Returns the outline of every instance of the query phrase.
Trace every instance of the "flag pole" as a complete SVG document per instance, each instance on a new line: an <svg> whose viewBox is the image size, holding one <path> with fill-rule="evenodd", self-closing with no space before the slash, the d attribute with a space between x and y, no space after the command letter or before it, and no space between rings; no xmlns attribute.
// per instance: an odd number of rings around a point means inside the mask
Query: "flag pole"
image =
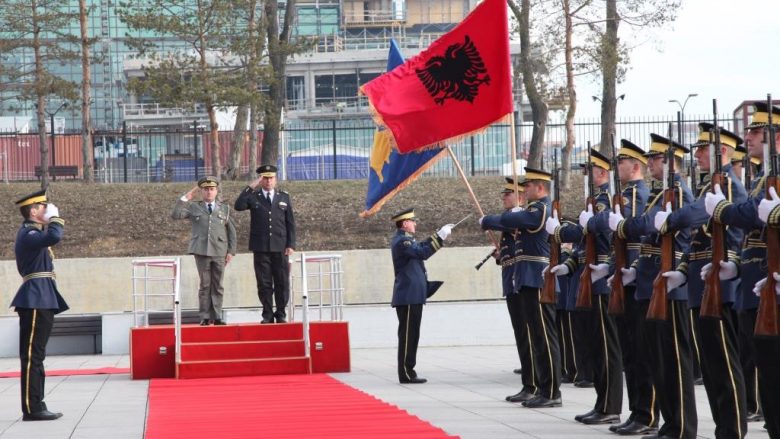
<svg viewBox="0 0 780 439"><path fill-rule="evenodd" d="M480 217L485 216L477 198L476 197L470 184L468 181L460 163L453 151L451 146L447 145L446 148L452 160L455 165L458 172L467 189L471 199L480 215ZM499 247L498 243L492 231L487 231L489 237L496 249L500 248Z"/></svg>

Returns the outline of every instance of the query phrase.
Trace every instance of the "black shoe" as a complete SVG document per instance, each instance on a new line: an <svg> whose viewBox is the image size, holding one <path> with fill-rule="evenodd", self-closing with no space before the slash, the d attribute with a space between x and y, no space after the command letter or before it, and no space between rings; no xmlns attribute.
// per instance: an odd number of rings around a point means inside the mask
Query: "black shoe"
<svg viewBox="0 0 780 439"><path fill-rule="evenodd" d="M574 386L580 388L590 388L594 387L594 385L592 381L584 380L574 381Z"/></svg>
<svg viewBox="0 0 780 439"><path fill-rule="evenodd" d="M583 418L581 422L587 425L612 424L616 424L620 422L620 416L616 414L606 414L597 412L590 416Z"/></svg>
<svg viewBox="0 0 780 439"><path fill-rule="evenodd" d="M634 435L649 434L655 432L658 428L650 426L634 421L633 421L627 425L617 429L616 433L620 435Z"/></svg>
<svg viewBox="0 0 780 439"><path fill-rule="evenodd" d="M699 377L694 380L694 385L703 385L703 378Z"/></svg>
<svg viewBox="0 0 780 439"><path fill-rule="evenodd" d="M414 376L416 377L408 378L400 378L399 381L402 384L419 384L426 383L427 379L422 378L418 377Z"/></svg>
<svg viewBox="0 0 780 439"><path fill-rule="evenodd" d="M764 420L764 418L761 412L758 412L754 413L748 413L746 420L748 422L759 422Z"/></svg>
<svg viewBox="0 0 780 439"><path fill-rule="evenodd" d="M575 421L580 422L585 418L593 415L597 413L598 412L594 409L593 409L588 412L583 414L577 415L574 417Z"/></svg>
<svg viewBox="0 0 780 439"><path fill-rule="evenodd" d="M516 368L518 369L514 369L513 372L515 374L522 374L522 369L520 368Z"/></svg>
<svg viewBox="0 0 780 439"><path fill-rule="evenodd" d="M227 325L225 324L227 323L220 319L217 319L213 321L213 324L218 326Z"/></svg>
<svg viewBox="0 0 780 439"><path fill-rule="evenodd" d="M508 396L505 399L510 402L522 402L527 401L536 397L537 396L535 393L523 390L516 394Z"/></svg>
<svg viewBox="0 0 780 439"><path fill-rule="evenodd" d="M276 317L275 320L276 323L287 323L286 318L284 317Z"/></svg>
<svg viewBox="0 0 780 439"><path fill-rule="evenodd" d="M573 382L573 380L571 377L564 375L561 378L561 382L565 384L568 384Z"/></svg>
<svg viewBox="0 0 780 439"><path fill-rule="evenodd" d="M261 322L261 324L269 324L274 323L274 322L273 318L263 318Z"/></svg>
<svg viewBox="0 0 780 439"><path fill-rule="evenodd" d="M205 319L201 320L199 325L202 326L207 326L209 325L209 321L210 320Z"/></svg>
<svg viewBox="0 0 780 439"><path fill-rule="evenodd" d="M61 413L54 413L47 410L44 410L37 412L23 415L23 421L43 421L56 420L64 415Z"/></svg>
<svg viewBox="0 0 780 439"><path fill-rule="evenodd" d="M630 415L624 422L617 424L610 425L609 430L610 432L617 433L617 429L623 428L629 425L633 422L633 420Z"/></svg>
<svg viewBox="0 0 780 439"><path fill-rule="evenodd" d="M529 408L543 408L562 407L562 401L560 397L553 399L549 399L543 396L538 396L522 403L523 406Z"/></svg>

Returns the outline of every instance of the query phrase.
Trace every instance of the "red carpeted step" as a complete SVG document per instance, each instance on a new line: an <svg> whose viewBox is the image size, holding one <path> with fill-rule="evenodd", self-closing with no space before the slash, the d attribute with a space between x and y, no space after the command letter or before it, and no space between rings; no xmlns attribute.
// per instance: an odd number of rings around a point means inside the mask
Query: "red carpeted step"
<svg viewBox="0 0 780 439"><path fill-rule="evenodd" d="M279 340L295 340L303 338L303 327L301 323L287 323L283 324L233 324L222 326L186 326L182 327L182 343L209 342L244 341Z"/></svg>
<svg viewBox="0 0 780 439"><path fill-rule="evenodd" d="M306 357L289 357L285 358L253 359L218 360L206 361L188 361L180 363L177 368L177 377L181 379L202 378L233 377L267 375L310 374L311 370L310 359Z"/></svg>
<svg viewBox="0 0 780 439"><path fill-rule="evenodd" d="M228 342L183 343L181 354L182 361L195 361L268 358L283 357L304 357L305 346L303 340L277 340L273 341L250 341Z"/></svg>
<svg viewBox="0 0 780 439"><path fill-rule="evenodd" d="M308 438L327 439L384 439L453 438L444 431L396 407L346 385L324 374L298 375L191 380L153 379L150 384L148 414L144 439L197 438L212 438L251 439L259 438L292 439Z"/></svg>

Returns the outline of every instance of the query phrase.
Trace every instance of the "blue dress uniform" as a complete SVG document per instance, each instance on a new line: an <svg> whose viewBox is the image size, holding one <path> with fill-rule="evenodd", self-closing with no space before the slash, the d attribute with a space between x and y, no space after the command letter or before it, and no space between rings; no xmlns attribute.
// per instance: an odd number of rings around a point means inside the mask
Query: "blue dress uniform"
<svg viewBox="0 0 780 439"><path fill-rule="evenodd" d="M568 309L568 297L570 294L570 289L569 285L571 280L569 276L559 276L557 279L559 291L557 298L556 308L559 336L559 341L561 353L562 375L562 383L573 383L578 374L576 361L575 346L573 338L574 331L571 325L572 321L571 314ZM560 262L564 263L572 257L572 249L568 248L562 248L560 255Z"/></svg>
<svg viewBox="0 0 780 439"><path fill-rule="evenodd" d="M746 385L746 393L748 416L760 421L759 411L763 412L770 437L780 437L780 394L776 391L780 386L780 376L776 373L780 365L780 339L767 337L753 337L759 299L752 291L756 282L768 275L765 225L758 217L758 205L765 196L766 184L766 164L761 164L764 168L757 173L752 180L747 201L740 203L733 203L726 200L720 202L714 209L713 219L729 226L741 228L745 234L741 259L740 271L741 284L735 307L738 312L740 344L740 354ZM746 130L763 130L764 139L768 134L769 111L772 111L774 130L780 130L780 109L776 106L769 107L765 102L755 102L752 119Z"/></svg>
<svg viewBox="0 0 780 439"><path fill-rule="evenodd" d="M234 207L236 211L250 210L251 221L250 226L249 250L253 252L255 272L259 297L263 308L262 313L263 323L286 322L286 307L289 300L289 261L284 252L286 248L295 248L296 232L293 209L289 194L276 190L272 197L261 189L256 191L246 186L235 202ZM263 177L275 177L277 169L271 165L262 165L255 171ZM275 301L276 310L272 309Z"/></svg>
<svg viewBox="0 0 780 439"><path fill-rule="evenodd" d="M418 377L414 368L416 364L416 357L423 306L431 295L441 286L443 282L428 282L424 262L443 246L443 240L436 234L421 242L416 241L414 236L400 228L392 238L390 246L395 276L391 305L395 308L399 322L398 331L398 343L397 361L399 381L403 383L424 383L424 379ZM415 219L413 208L396 214L393 218L394 222Z"/></svg>
<svg viewBox="0 0 780 439"><path fill-rule="evenodd" d="M23 282L11 303L20 318L20 338L19 342L21 369L21 401L24 420L49 420L58 418L62 414L49 412L44 401L45 391L45 372L43 363L46 355L46 347L54 321L54 315L66 311L69 307L57 289L50 247L58 243L62 237L64 222L60 217L52 217L46 226L31 218L26 218L17 234L14 250L19 274L23 277ZM33 206L48 203L44 191L40 191L16 201L17 207Z"/></svg>
<svg viewBox="0 0 780 439"><path fill-rule="evenodd" d="M614 318L607 313L610 291L605 277L592 284L592 301L585 314L589 320L585 340L587 348L590 352L593 363L593 380L597 397L593 408L590 412L574 418L579 421L588 424L616 423L622 407L623 378L622 374L620 345ZM583 242L586 234L595 233L596 261L586 261L584 243L580 255L579 265L584 269L587 264L608 263L611 246L611 231L608 225L608 215L612 207L609 191L609 180L599 186L593 196L595 207L594 217L589 220L585 230L579 225L562 228L560 235L563 242ZM590 150L591 165L607 171L611 169L610 161L596 150ZM602 217L598 222L595 217ZM602 220L605 215L607 220Z"/></svg>
<svg viewBox="0 0 780 439"><path fill-rule="evenodd" d="M560 391L560 352L558 343L557 328L555 324L555 305L539 303L543 283L542 271L549 263L549 248L548 235L544 227L546 219L550 216L551 202L548 195L529 202L526 210L515 212L508 211L502 214L500 224L505 227L519 231L515 245L516 264L514 281L522 302L521 307L531 335L531 342L534 358L539 359L536 363L537 380L539 392L536 398L523 402L524 406L534 408L561 406ZM525 185L541 182L550 183L551 177L549 173L525 167Z"/></svg>
<svg viewBox="0 0 780 439"><path fill-rule="evenodd" d="M643 322L642 332L639 336L643 346L647 346L646 357L638 360L647 362L652 375L656 399L665 422L657 434L685 439L696 437L697 427L692 359L693 351L689 328L690 322L687 307L687 289L684 285L669 291L667 297L669 314L667 320L656 321L645 319L654 281L659 272L661 255L660 244L660 235L654 228L654 220L656 213L664 209L661 191L650 203L644 215L622 221L618 228L619 236L626 238L644 236L636 267L636 295L639 317ZM682 177L675 173L674 180L678 209L691 204L694 198ZM679 264L683 254L688 251L690 243L690 229L684 229L674 234L675 266ZM651 134L651 144L648 156L663 154L669 149L670 140L656 134ZM689 150L674 141L676 158L682 158Z"/></svg>
<svg viewBox="0 0 780 439"><path fill-rule="evenodd" d="M703 317L699 315L705 285L701 277L702 266L712 262L711 219L704 206L705 195L711 188L710 174L704 174L700 184L699 193L695 202L672 213L662 227L662 232L690 229L694 230L689 252L684 255L679 270L687 273L688 295L688 306L691 310L693 340L699 346L703 379L716 427L716 437L743 438L747 431L745 392L745 382L739 362L737 324L737 316L732 306L735 301L738 279L721 281L721 299L723 303L719 318ZM722 167L727 180L723 191L732 202L744 202L747 197L745 189L733 173L731 163ZM726 229L726 248L729 261L739 264L738 254L743 236L741 229L730 227ZM709 137L712 124L700 123L699 141L693 147L709 147ZM741 138L723 129L720 136L722 144L734 148Z"/></svg>
<svg viewBox="0 0 780 439"><path fill-rule="evenodd" d="M502 273L502 293L505 297L521 366L521 376L522 388L517 394L506 397L509 402L521 402L529 399L538 392L534 367L535 362L529 339L528 324L523 317L520 297L514 283L514 276L516 260L515 255L515 235L520 232L501 226L501 215L488 215L483 218L481 224L482 229L489 230L501 231L500 247L497 262L501 267ZM504 190L514 191L514 184L507 184Z"/></svg>

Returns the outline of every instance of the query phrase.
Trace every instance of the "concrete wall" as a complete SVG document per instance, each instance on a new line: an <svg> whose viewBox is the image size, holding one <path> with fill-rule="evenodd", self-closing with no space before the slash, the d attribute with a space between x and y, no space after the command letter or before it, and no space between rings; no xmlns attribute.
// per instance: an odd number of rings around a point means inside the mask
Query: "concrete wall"
<svg viewBox="0 0 780 439"><path fill-rule="evenodd" d="M92 258L88 259L56 259L55 264L58 286L74 314L123 312L132 310L133 275L131 262L134 258ZM443 248L426 262L429 279L445 281L431 301L465 301L501 298L500 268L488 261L479 272L473 268L489 251L489 247ZM392 294L393 276L392 260L388 249L313 252L306 255L327 254L342 254L344 304L374 304L389 303ZM236 256L227 268L224 280L225 292L224 308L246 308L259 306L252 254L244 253ZM0 261L0 302L4 305L0 310L0 315L15 315L9 305L21 282L14 261ZM181 289L184 308L196 309L198 279L193 256L182 255ZM300 304L300 264L293 264L293 275L299 279L294 283L295 301ZM171 300L165 299L150 300L150 308L171 309ZM171 291L171 287L158 281L149 285L149 292ZM310 263L307 269L310 274L318 268ZM313 278L309 278L309 289L314 287ZM143 282L138 282L137 287L141 288ZM317 298L310 296L315 303Z"/></svg>

